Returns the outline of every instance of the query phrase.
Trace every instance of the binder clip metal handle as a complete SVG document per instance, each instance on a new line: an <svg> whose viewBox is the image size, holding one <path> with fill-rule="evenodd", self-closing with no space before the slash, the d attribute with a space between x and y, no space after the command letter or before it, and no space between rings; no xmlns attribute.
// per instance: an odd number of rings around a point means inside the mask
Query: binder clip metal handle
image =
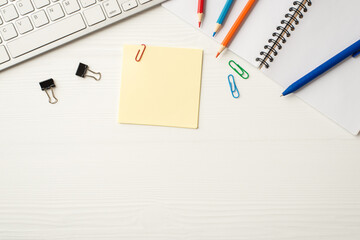
<svg viewBox="0 0 360 240"><path fill-rule="evenodd" d="M88 77L92 78L97 81L100 81L101 79L101 73L99 72L95 72L89 69L87 70L96 76L86 74L85 76L84 74L84 77Z"/></svg>
<svg viewBox="0 0 360 240"><path fill-rule="evenodd" d="M46 95L47 94L49 101L50 104L55 104L59 101L58 100L55 96L53 88L57 87L56 86L53 79L52 78L47 80L46 80L39 83L41 88L41 90L45 91ZM48 91L49 90L51 90L52 96L54 100L53 101Z"/></svg>
<svg viewBox="0 0 360 240"><path fill-rule="evenodd" d="M47 90L48 89L44 90L47 95L49 99L49 103L51 104L55 104L59 101L58 100L55 96L54 93L53 88L50 88L51 92L52 92L52 96L54 99L54 101L52 101L52 100Z"/></svg>
<svg viewBox="0 0 360 240"><path fill-rule="evenodd" d="M92 78L97 81L101 80L101 73L99 72L95 72L91 70L88 66L88 65L81 63L79 63L79 65L75 74L76 75L83 78L88 77ZM89 75L88 72L92 73L92 75Z"/></svg>

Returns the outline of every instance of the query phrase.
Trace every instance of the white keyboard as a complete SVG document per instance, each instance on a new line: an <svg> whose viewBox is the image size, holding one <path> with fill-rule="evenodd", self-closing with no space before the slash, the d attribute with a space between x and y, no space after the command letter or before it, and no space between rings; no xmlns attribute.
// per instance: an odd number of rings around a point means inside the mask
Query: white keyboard
<svg viewBox="0 0 360 240"><path fill-rule="evenodd" d="M156 5L167 0L0 0L0 71L35 56L87 34Z"/></svg>

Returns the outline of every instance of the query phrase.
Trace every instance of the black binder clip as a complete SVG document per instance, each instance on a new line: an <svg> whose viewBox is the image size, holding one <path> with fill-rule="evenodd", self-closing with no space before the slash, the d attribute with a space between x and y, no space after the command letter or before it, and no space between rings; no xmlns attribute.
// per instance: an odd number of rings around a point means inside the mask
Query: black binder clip
<svg viewBox="0 0 360 240"><path fill-rule="evenodd" d="M101 73L99 72L95 72L89 69L88 65L81 63L79 63L79 65L75 74L76 75L83 78L88 77L95 79L97 81L99 81L101 78ZM88 71L92 73L94 75L88 75Z"/></svg>
<svg viewBox="0 0 360 240"><path fill-rule="evenodd" d="M53 79L52 78L47 80L46 80L39 83L41 88L41 90L45 91L45 92L47 95L49 99L49 103L54 104L58 102L58 100L55 96L54 93L53 88L57 87L56 86ZM52 94L52 95L55 100L53 102L48 92L48 90L51 90Z"/></svg>

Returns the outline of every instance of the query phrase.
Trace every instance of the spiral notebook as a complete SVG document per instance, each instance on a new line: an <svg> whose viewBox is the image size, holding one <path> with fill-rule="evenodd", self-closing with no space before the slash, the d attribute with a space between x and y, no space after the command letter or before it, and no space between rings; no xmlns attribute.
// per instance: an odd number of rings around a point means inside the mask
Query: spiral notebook
<svg viewBox="0 0 360 240"><path fill-rule="evenodd" d="M358 11L360 4L360 0L346 0L342 1L330 0L312 0L312 5L308 6L308 0L295 1L291 0L258 0L254 7L229 47L229 49L256 67L264 60L264 65L269 65L269 68L263 67L262 72L285 88L293 82L334 55L360 39L360 30L356 27L360 20L360 15ZM300 91L296 95L355 135L360 131L360 59L349 58ZM190 24L197 28L196 1L192 0L171 0L163 4L164 7ZM210 37L213 32L216 20L226 0L218 0L216 1L208 1L205 7L203 27L199 30ZM232 9L222 29L215 39L220 43L243 8L247 1L243 0L236 0L233 5ZM281 35L282 29L288 25L288 29ZM279 46L272 48L276 41Z"/></svg>

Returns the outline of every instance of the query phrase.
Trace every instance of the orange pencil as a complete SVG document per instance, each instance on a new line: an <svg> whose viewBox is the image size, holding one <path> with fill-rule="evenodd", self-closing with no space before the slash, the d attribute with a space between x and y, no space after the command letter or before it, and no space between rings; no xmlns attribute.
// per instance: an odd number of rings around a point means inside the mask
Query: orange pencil
<svg viewBox="0 0 360 240"><path fill-rule="evenodd" d="M198 0L198 11L197 9L198 16L198 20L199 26L200 28L201 24L203 16L204 0Z"/></svg>
<svg viewBox="0 0 360 240"><path fill-rule="evenodd" d="M228 33L224 39L218 52L216 56L217 57L219 56L222 51L226 48L236 33L238 29L250 11L256 0L249 0L244 8L235 22Z"/></svg>

